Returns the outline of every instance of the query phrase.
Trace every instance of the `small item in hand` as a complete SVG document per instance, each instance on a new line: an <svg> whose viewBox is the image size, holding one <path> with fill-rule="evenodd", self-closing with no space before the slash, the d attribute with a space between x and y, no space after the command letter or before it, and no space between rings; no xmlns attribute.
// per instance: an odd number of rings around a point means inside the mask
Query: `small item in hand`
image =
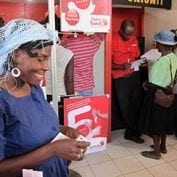
<svg viewBox="0 0 177 177"><path fill-rule="evenodd" d="M170 108L172 106L174 99L174 94L170 94L168 95L164 93L161 89L157 89L155 94L154 101L155 103L165 108Z"/></svg>
<svg viewBox="0 0 177 177"><path fill-rule="evenodd" d="M36 171L32 169L22 169L22 171L23 177L43 177L43 172L41 171Z"/></svg>
<svg viewBox="0 0 177 177"><path fill-rule="evenodd" d="M88 141L87 138L86 139L83 135L79 135L76 139L78 141Z"/></svg>

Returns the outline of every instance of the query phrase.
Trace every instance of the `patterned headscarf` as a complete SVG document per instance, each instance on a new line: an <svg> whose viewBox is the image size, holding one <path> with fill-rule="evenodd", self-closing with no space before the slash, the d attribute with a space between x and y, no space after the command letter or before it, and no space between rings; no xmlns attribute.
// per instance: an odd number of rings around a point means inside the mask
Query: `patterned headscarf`
<svg viewBox="0 0 177 177"><path fill-rule="evenodd" d="M4 65L7 61L9 56L14 50L19 48L22 44L24 44L28 42L40 40L44 40L57 42L58 39L56 35L52 33L52 31L48 29L47 29L37 22L32 20L26 19L16 19L9 21L4 27L0 28L0 76L4 71Z"/></svg>

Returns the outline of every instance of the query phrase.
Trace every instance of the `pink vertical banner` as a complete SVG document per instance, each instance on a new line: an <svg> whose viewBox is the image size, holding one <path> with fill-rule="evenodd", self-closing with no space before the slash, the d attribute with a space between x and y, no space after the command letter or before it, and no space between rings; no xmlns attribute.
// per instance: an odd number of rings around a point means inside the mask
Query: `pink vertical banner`
<svg viewBox="0 0 177 177"><path fill-rule="evenodd" d="M64 100L64 121L65 125L75 128L79 131L80 131L83 136L91 142L91 144L86 153L90 153L99 151L104 150L106 149L107 139L108 123L109 101L109 95L101 95L101 96L79 97L68 98Z"/></svg>
<svg viewBox="0 0 177 177"><path fill-rule="evenodd" d="M61 30L64 31L72 31L93 32L109 32L110 30L111 9L112 5L112 1L108 0L60 0L61 14Z"/></svg>

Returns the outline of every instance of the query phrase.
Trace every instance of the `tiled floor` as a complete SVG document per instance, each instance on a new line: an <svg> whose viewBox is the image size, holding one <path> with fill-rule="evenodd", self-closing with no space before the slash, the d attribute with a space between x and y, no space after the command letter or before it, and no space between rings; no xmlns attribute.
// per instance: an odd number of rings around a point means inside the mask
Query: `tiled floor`
<svg viewBox="0 0 177 177"><path fill-rule="evenodd" d="M140 152L146 150L151 150L150 145L153 141L147 136L143 135L143 139L145 140L145 144L137 144L133 142L125 140L123 137L124 130L117 130L112 132L112 141L107 144L107 149L104 151L86 155L85 159L79 162L75 161L71 162L70 168L74 169L80 173L84 177L177 177L177 139L173 136L168 136L167 141L167 147L168 153L162 156L161 160L155 160L146 158L140 155Z"/></svg>

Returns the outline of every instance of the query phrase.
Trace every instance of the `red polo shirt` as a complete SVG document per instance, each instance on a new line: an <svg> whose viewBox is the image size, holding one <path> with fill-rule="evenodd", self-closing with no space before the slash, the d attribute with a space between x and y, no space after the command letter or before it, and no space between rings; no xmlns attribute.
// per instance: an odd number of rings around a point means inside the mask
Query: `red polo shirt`
<svg viewBox="0 0 177 177"><path fill-rule="evenodd" d="M128 41L124 41L120 35L118 34L117 34L113 36L112 43L112 57L113 63L118 64L122 64L128 61L132 62L136 60L135 59L139 57L140 53L140 51L138 46L138 42L135 36L133 35ZM114 78L118 78L131 73L134 71L131 69L129 70L112 70L113 79Z"/></svg>

